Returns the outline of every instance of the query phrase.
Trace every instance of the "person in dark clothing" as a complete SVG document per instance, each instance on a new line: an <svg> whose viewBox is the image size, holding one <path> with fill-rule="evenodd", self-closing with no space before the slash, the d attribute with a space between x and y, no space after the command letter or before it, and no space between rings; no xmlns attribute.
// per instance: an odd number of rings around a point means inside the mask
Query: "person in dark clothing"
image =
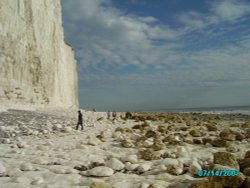
<svg viewBox="0 0 250 188"><path fill-rule="evenodd" d="M125 117L127 119L128 119L132 118L132 114L130 112L126 112Z"/></svg>
<svg viewBox="0 0 250 188"><path fill-rule="evenodd" d="M81 127L81 130L83 130L83 119L81 111L79 109L78 114L78 121L76 129L77 131L80 124Z"/></svg>

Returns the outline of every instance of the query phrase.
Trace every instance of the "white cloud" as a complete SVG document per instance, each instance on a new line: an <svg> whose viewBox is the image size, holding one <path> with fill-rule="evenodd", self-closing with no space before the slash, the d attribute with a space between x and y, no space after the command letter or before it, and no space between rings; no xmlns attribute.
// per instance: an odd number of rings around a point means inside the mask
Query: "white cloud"
<svg viewBox="0 0 250 188"><path fill-rule="evenodd" d="M226 27L220 23L228 22L232 23L247 15L247 11L243 12L240 8L229 16L225 7L231 7L222 3L226 1L214 4L209 15L192 11L183 14L178 18L185 26L176 30L152 17L139 17L135 15L125 13L112 7L112 1L107 0L73 0L75 1L62 0L66 39L72 42L79 60L78 65L80 71L79 78L81 87L95 88L95 89L108 87L117 88L125 87L128 91L134 88L144 88L143 91L139 91L138 95L142 95L145 90L152 88L162 92L161 97L170 90L181 91L187 90L192 96L197 88L211 88L216 87L250 85L250 77L249 73L250 67L249 61L250 57L249 53L250 49L250 34L246 33L242 36L230 36L226 33L234 27ZM216 47L212 46L206 46L212 39L215 43L218 40L230 40L234 37L237 44L222 44ZM203 36L198 36L192 31L199 30ZM201 48L197 47L203 41L204 43ZM229 2L235 6L236 2L231 1ZM196 47L193 51L191 47ZM134 66L134 71L130 68ZM130 70L126 72L126 67ZM177 95L182 96L179 92ZM152 66L152 70L148 69Z"/></svg>
<svg viewBox="0 0 250 188"><path fill-rule="evenodd" d="M216 15L221 21L225 21L234 22L246 15L250 13L250 4L244 1L228 0L227 1L223 0L225 1L220 1L220 2L215 4L212 9Z"/></svg>
<svg viewBox="0 0 250 188"><path fill-rule="evenodd" d="M199 30L206 29L213 26L218 25L216 26L221 25L225 23L229 23L231 24L236 23L242 19L246 16L250 14L250 4L249 2L238 0L240 1L234 0L222 0L218 1L212 1L214 2L208 4L208 9L211 10L207 13L198 12L194 11L185 12L179 16L178 15L178 20L182 23L186 25L189 29L194 30Z"/></svg>
<svg viewBox="0 0 250 188"><path fill-rule="evenodd" d="M189 12L182 14L179 16L179 21L183 23L192 28L201 29L205 27L206 27L207 23L207 19L206 21L203 14L193 11L189 11Z"/></svg>
<svg viewBox="0 0 250 188"><path fill-rule="evenodd" d="M149 64L155 63L155 61L161 62L165 61L164 59L169 56L171 49L177 47L172 44L166 44L160 49L151 44L155 41L177 40L182 33L178 30L174 30L165 25L158 23L158 20L152 17L138 17L134 15L128 15L119 10L112 7L110 1L100 0L75 0L73 1L63 1L65 25L66 31L66 39L73 38L77 46L77 54L82 60L80 67L85 68L90 65L104 63L116 65L119 68L130 64L141 68L145 68ZM167 55L157 52L159 50L163 52Z"/></svg>

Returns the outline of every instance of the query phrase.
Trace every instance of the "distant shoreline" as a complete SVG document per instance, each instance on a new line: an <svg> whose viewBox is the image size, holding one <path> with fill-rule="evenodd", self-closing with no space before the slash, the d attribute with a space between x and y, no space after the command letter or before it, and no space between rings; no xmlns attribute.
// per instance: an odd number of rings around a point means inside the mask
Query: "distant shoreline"
<svg viewBox="0 0 250 188"><path fill-rule="evenodd" d="M144 111L142 110L139 112L234 112L238 113L243 112L249 112L250 114L250 106L230 106L226 107L203 107L185 108L170 108L162 109L152 110L148 110Z"/></svg>

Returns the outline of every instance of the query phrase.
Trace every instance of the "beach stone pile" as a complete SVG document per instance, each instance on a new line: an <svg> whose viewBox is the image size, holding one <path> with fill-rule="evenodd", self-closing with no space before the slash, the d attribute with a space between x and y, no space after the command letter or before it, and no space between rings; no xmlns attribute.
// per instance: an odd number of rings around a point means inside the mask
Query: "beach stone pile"
<svg viewBox="0 0 250 188"><path fill-rule="evenodd" d="M184 148L189 144L203 145L207 147L225 148L226 152L220 152L214 153L214 158L213 165L210 165L209 168L216 170L217 169L239 169L240 173L238 177L233 177L228 180L229 177L211 177L208 181L195 184L191 187L227 187L230 183L235 187L239 187L245 185L248 180L247 176L250 172L250 168L247 168L250 160L246 159L239 160L234 157L233 153L237 153L241 149L233 142L241 142L247 139L247 131L241 130L250 128L248 123L241 124L228 126L229 128L220 127L220 117L216 116L200 116L196 114L193 117L189 114L183 116L171 114L173 115L149 117L137 115L133 117L137 123L132 128L117 128L115 133L119 132L120 142L121 147L128 148L133 148L139 150L137 155L140 161L151 161L151 166L147 168L147 171L143 174L150 174L160 169L164 172L178 176L187 173L194 177L198 177L198 170L207 168L208 166L209 160L187 160L191 158L189 154ZM177 160L175 164L168 165L164 164L160 167L155 164L155 161L161 161L165 159L172 159ZM139 165L128 163L124 166L129 170L133 169L135 172ZM175 146L183 148L176 152L165 151L170 146ZM250 156L249 152L246 156Z"/></svg>
<svg viewBox="0 0 250 188"><path fill-rule="evenodd" d="M222 118L215 115L208 115L187 113L181 114L169 114L147 115L136 114L129 120L118 119L112 122L104 118L97 121L101 124L105 123L105 128L90 134L86 134L83 140L77 141L85 133L75 131L74 128L76 121L72 119L67 119L61 116L57 116L49 117L42 113L11 111L4 114L4 121L0 120L0 132L4 132L4 135L14 133L18 136L12 137L1 137L2 144L10 144L13 153L20 155L32 148L32 143L25 140L26 135L32 138L40 137L47 138L52 134L57 134L59 138L68 135L73 137L78 136L76 145L64 145L60 148L54 148L57 153L54 160L45 154L50 151L54 142L47 141L41 145L34 147L43 156L21 164L17 168L22 173L26 173L34 171L39 171L39 166L46 166L49 171L59 175L66 174L76 175L83 179L100 180L102 181L83 183L93 188L112 187L117 184L100 182L103 181L116 179L116 177L128 177L134 178L137 182L139 187L151 188L158 187L153 181L140 183L142 177L149 178L162 179L166 177L171 179L182 178L201 180L198 175L198 171L204 169L216 170L233 169L241 170L239 176L235 177L213 177L203 178L202 181L196 182L189 186L192 188L209 188L216 187L220 188L233 187L247 188L249 186L250 162L250 151L244 151L244 156L242 156L243 151L240 144L249 144L248 134L249 126L249 122L243 121L238 123L230 124L230 119L225 123ZM84 159L89 159L87 163L81 162L77 159L71 161L72 157L70 151L74 152L76 149L80 154L84 154ZM6 172L6 165L0 161L0 176L5 176L11 174ZM37 178L31 181L32 185L41 185L45 180ZM17 117L10 126L10 120L14 114ZM29 121L21 116L22 112L29 117ZM200 150L205 148L207 153L201 154ZM59 153L64 150L69 151L69 153ZM90 154L94 156L88 157L91 151L97 151Z"/></svg>
<svg viewBox="0 0 250 188"><path fill-rule="evenodd" d="M16 141L18 137L25 136L48 136L51 134L56 134L57 132L68 133L72 132L75 127L76 123L76 119L68 117L61 115L50 115L44 112L29 111L21 110L8 110L8 111L0 113L1 118L0 121L0 143L5 144L9 144L13 142L11 141ZM22 143L18 143L18 148L22 148L26 146Z"/></svg>

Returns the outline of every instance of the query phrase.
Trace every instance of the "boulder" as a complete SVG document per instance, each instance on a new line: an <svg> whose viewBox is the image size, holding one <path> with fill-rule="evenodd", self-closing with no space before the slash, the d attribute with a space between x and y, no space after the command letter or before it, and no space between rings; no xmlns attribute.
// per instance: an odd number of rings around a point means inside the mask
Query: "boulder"
<svg viewBox="0 0 250 188"><path fill-rule="evenodd" d="M236 140L241 141L244 139L245 139L245 135L239 132L234 132L234 133L236 136Z"/></svg>
<svg viewBox="0 0 250 188"><path fill-rule="evenodd" d="M46 160L42 158L36 158L33 162L34 164L45 165L49 164L50 163Z"/></svg>
<svg viewBox="0 0 250 188"><path fill-rule="evenodd" d="M248 167L243 170L243 174L247 176L250 176L250 167Z"/></svg>
<svg viewBox="0 0 250 188"><path fill-rule="evenodd" d="M184 169L182 168L184 167L182 163L177 164L179 165L168 165L167 170L168 173L172 175L178 175L182 174Z"/></svg>
<svg viewBox="0 0 250 188"><path fill-rule="evenodd" d="M114 172L113 169L112 169L108 167L103 166L99 166L97 167L96 167L92 169L87 171L88 175L92 176L101 177L108 177L112 175L113 175Z"/></svg>
<svg viewBox="0 0 250 188"><path fill-rule="evenodd" d="M201 139L194 138L193 141L194 144L202 144L203 143Z"/></svg>
<svg viewBox="0 0 250 188"><path fill-rule="evenodd" d="M188 187L191 188L223 188L222 184L221 184L218 182L212 182L205 181L201 182L197 182L193 183Z"/></svg>
<svg viewBox="0 0 250 188"><path fill-rule="evenodd" d="M43 183L44 183L44 179L41 177L38 177L34 178L34 179L31 183L31 185L39 185Z"/></svg>
<svg viewBox="0 0 250 188"><path fill-rule="evenodd" d="M152 149L148 149L140 151L141 158L147 160L155 160L160 159L160 154L155 151Z"/></svg>
<svg viewBox="0 0 250 188"><path fill-rule="evenodd" d="M67 126L68 127L64 127L63 130L64 132L68 133L72 132L73 129L71 127Z"/></svg>
<svg viewBox="0 0 250 188"><path fill-rule="evenodd" d="M239 187L243 184L245 180L245 176L241 173L240 172L238 176L210 176L208 177L209 181L214 182L218 182L224 186L230 188ZM235 168L231 168L228 166L224 166L216 164L214 164L212 168L214 170L235 170Z"/></svg>
<svg viewBox="0 0 250 188"><path fill-rule="evenodd" d="M165 159L166 158L170 158L175 159L176 158L176 154L172 153L168 151L167 151L160 156Z"/></svg>
<svg viewBox="0 0 250 188"><path fill-rule="evenodd" d="M53 127L53 129L58 131L62 129L64 127L60 124L55 124Z"/></svg>
<svg viewBox="0 0 250 188"><path fill-rule="evenodd" d="M142 164L138 166L137 170L139 173L143 173L150 170L151 169L151 165L149 164Z"/></svg>
<svg viewBox="0 0 250 188"><path fill-rule="evenodd" d="M245 168L249 168L250 166L250 158L246 158L244 159L240 159L239 158L238 163L240 167L240 171L243 172Z"/></svg>
<svg viewBox="0 0 250 188"><path fill-rule="evenodd" d="M147 138L154 137L156 134L156 132L152 130L148 130L145 135Z"/></svg>
<svg viewBox="0 0 250 188"><path fill-rule="evenodd" d="M220 139L214 139L211 143L212 146L217 147L227 147L228 146L228 142L226 140Z"/></svg>
<svg viewBox="0 0 250 188"><path fill-rule="evenodd" d="M137 155L130 155L123 157L120 159L124 162L137 163L138 162L138 158Z"/></svg>
<svg viewBox="0 0 250 188"><path fill-rule="evenodd" d="M227 152L235 153L239 151L239 149L236 145L232 144L233 145L229 145L226 149Z"/></svg>
<svg viewBox="0 0 250 188"><path fill-rule="evenodd" d="M18 148L26 148L28 146L26 142L22 141L21 141L16 144Z"/></svg>
<svg viewBox="0 0 250 188"><path fill-rule="evenodd" d="M249 188L250 186L250 177L247 177L244 182L241 188Z"/></svg>
<svg viewBox="0 0 250 188"><path fill-rule="evenodd" d="M207 124L206 126L208 131L217 131L218 129L216 125L212 124Z"/></svg>
<svg viewBox="0 0 250 188"><path fill-rule="evenodd" d="M158 151L164 149L166 147L164 143L160 141L156 142L154 142L153 146L152 144L152 148L154 151Z"/></svg>
<svg viewBox="0 0 250 188"><path fill-rule="evenodd" d="M107 183L101 182L95 182L91 184L90 187L91 188L115 188L113 186Z"/></svg>
<svg viewBox="0 0 250 188"><path fill-rule="evenodd" d="M123 141L121 143L122 147L128 148L130 148L134 147L134 145L131 140L127 139L123 139L125 140L121 140Z"/></svg>
<svg viewBox="0 0 250 188"><path fill-rule="evenodd" d="M192 129L194 130L192 130L188 133L194 137L200 137L205 135L205 133L200 130Z"/></svg>
<svg viewBox="0 0 250 188"><path fill-rule="evenodd" d="M115 158L111 158L110 160L106 162L106 166L111 168L112 169L116 171L122 170L125 166L121 161Z"/></svg>
<svg viewBox="0 0 250 188"><path fill-rule="evenodd" d="M206 143L212 143L212 139L208 137L204 137L203 139L202 137L202 142L205 146Z"/></svg>
<svg viewBox="0 0 250 188"><path fill-rule="evenodd" d="M89 138L87 143L90 145L96 146L101 144L103 142L101 140L95 137L91 137Z"/></svg>
<svg viewBox="0 0 250 188"><path fill-rule="evenodd" d="M137 169L139 166L139 164L131 164L130 162L126 162L125 165L125 169L129 171L133 171Z"/></svg>
<svg viewBox="0 0 250 188"><path fill-rule="evenodd" d="M245 158L250 158L250 150L249 150L245 153L245 157L243 158L247 159Z"/></svg>
<svg viewBox="0 0 250 188"><path fill-rule="evenodd" d="M24 163L20 165L20 170L25 171L33 171L34 170L33 166L29 163Z"/></svg>
<svg viewBox="0 0 250 188"><path fill-rule="evenodd" d="M224 130L220 132L219 136L223 139L229 141L235 141L236 139L236 135L233 133L234 132L229 129L224 129Z"/></svg>
<svg viewBox="0 0 250 188"><path fill-rule="evenodd" d="M180 141L179 137L172 134L170 135L169 135L163 139L163 142L168 142L170 144L176 144L180 143L181 139Z"/></svg>
<svg viewBox="0 0 250 188"><path fill-rule="evenodd" d="M215 153L214 154L214 164L218 164L224 166L232 167L233 168L239 170L239 166L238 162L236 158L233 154L226 152L217 152Z"/></svg>

